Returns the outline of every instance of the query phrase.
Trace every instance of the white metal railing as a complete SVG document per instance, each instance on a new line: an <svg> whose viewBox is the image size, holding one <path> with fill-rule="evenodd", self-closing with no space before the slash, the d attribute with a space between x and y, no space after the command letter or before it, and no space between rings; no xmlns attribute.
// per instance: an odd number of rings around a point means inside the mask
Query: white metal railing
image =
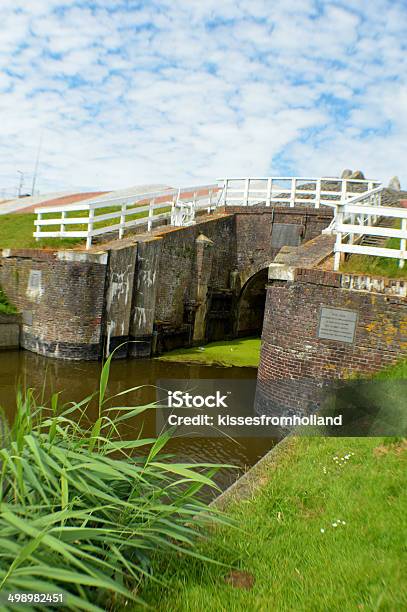
<svg viewBox="0 0 407 612"><path fill-rule="evenodd" d="M370 191L381 185L378 181L355 179L292 177L257 177L231 178L217 179L223 186L222 202L223 206L234 205L241 205L248 206L263 203L267 206L276 205L283 205L292 207L300 205L305 205L318 208L322 205L335 207L338 202L342 202L360 194L363 187L365 192Z"/></svg>
<svg viewBox="0 0 407 612"><path fill-rule="evenodd" d="M347 253L382 257L398 259L400 268L404 267L407 256L407 209L399 207L381 206L381 187L343 203L338 203L336 214L332 225L332 230L336 235L334 263L334 270L338 270L343 256ZM386 247L372 246L357 244L364 236L370 236L400 239L400 249ZM396 219L400 220L400 229L394 228ZM388 226L383 227L384 220L388 220ZM380 219L382 225L376 226Z"/></svg>
<svg viewBox="0 0 407 612"><path fill-rule="evenodd" d="M139 194L95 199L82 203L36 208L35 211L37 218L34 222L36 229L33 235L38 241L42 238L86 238L86 247L91 248L93 237L118 231L118 237L122 238L126 229L146 224L149 232L156 222L171 218L171 214L175 207L189 202L195 214L195 210L206 208L210 211L217 206L216 195L219 189L217 184L210 184ZM106 221L117 220L117 223L105 225ZM74 212L82 214L82 216L69 216ZM43 230L44 226L53 229ZM77 227L84 226L82 230Z"/></svg>

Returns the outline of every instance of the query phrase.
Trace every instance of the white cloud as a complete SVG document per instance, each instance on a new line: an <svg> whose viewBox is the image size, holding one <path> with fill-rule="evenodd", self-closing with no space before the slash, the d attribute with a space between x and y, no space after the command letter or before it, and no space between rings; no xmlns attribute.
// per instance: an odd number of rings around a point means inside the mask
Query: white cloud
<svg viewBox="0 0 407 612"><path fill-rule="evenodd" d="M287 173L313 175L336 174L344 167L361 167L372 177L386 179L397 173L406 183L407 123L405 112L407 101L406 55L405 51L407 6L400 0L351 0L318 4L312 0L288 0L281 4L262 0L179 0L157 0L135 9L125 0L63 3L57 0L3 0L0 11L3 26L0 38L0 114L2 121L0 144L0 188L14 189L19 169L31 175L38 143L43 132L43 147L38 184L42 190L112 188L148 182L176 184L213 179L223 174L256 175Z"/></svg>

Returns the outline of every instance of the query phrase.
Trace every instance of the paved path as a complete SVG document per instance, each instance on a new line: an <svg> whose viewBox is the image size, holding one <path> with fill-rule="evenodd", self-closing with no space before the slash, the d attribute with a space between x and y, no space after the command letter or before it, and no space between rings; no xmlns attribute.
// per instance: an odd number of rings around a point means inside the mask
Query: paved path
<svg viewBox="0 0 407 612"><path fill-rule="evenodd" d="M100 191L76 193L54 193L15 199L0 203L0 215L4 214L21 213L31 213L36 208L47 206L70 204L78 202L84 202L105 196L116 197L153 192L172 188L162 184L147 184L114 191Z"/></svg>
<svg viewBox="0 0 407 612"><path fill-rule="evenodd" d="M60 193L46 194L39 196L31 196L8 201L0 204L0 214L24 213L33 212L35 208L43 206L73 203L91 198L105 193L107 192L98 192L76 193Z"/></svg>

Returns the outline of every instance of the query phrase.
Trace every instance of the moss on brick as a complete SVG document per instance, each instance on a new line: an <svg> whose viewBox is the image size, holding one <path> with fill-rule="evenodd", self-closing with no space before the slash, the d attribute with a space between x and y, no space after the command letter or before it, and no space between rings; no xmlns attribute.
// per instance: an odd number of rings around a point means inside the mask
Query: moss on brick
<svg viewBox="0 0 407 612"><path fill-rule="evenodd" d="M0 313L5 314L14 314L18 311L17 310L14 305L11 304L8 299L1 287L0 288Z"/></svg>

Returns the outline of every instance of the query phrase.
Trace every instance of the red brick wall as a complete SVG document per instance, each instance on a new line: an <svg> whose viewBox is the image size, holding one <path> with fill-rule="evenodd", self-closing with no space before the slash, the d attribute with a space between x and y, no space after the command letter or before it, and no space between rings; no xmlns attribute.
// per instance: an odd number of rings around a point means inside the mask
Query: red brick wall
<svg viewBox="0 0 407 612"><path fill-rule="evenodd" d="M350 374L374 372L395 362L407 354L407 298L387 294L341 289L341 274L304 269L296 271L296 280L292 282L275 281L268 285L262 341L261 360L258 374L259 404L261 409L277 412L295 410L306 411L316 406L320 400L321 382L344 378ZM319 338L317 333L321 305L358 311L358 320L353 344Z"/></svg>
<svg viewBox="0 0 407 612"><path fill-rule="evenodd" d="M56 357L97 359L100 354L100 344L103 321L106 265L90 261L58 261L55 253L43 251L0 258L0 283L10 300L23 314L23 323L21 333L21 346L38 353ZM29 290L30 271L41 272L40 290L37 296Z"/></svg>
<svg viewBox="0 0 407 612"><path fill-rule="evenodd" d="M300 228L299 234L300 242L305 242L319 235L323 229L329 225L333 216L332 209L327 207L317 210L313 208L296 208L291 209L287 207L233 207L227 206L225 211L234 213L236 238L236 266L241 275L242 286L249 277L268 265L281 248L273 248L272 241L273 225L277 224L274 231L278 231L278 224L294 224ZM288 246L297 246L295 243Z"/></svg>

